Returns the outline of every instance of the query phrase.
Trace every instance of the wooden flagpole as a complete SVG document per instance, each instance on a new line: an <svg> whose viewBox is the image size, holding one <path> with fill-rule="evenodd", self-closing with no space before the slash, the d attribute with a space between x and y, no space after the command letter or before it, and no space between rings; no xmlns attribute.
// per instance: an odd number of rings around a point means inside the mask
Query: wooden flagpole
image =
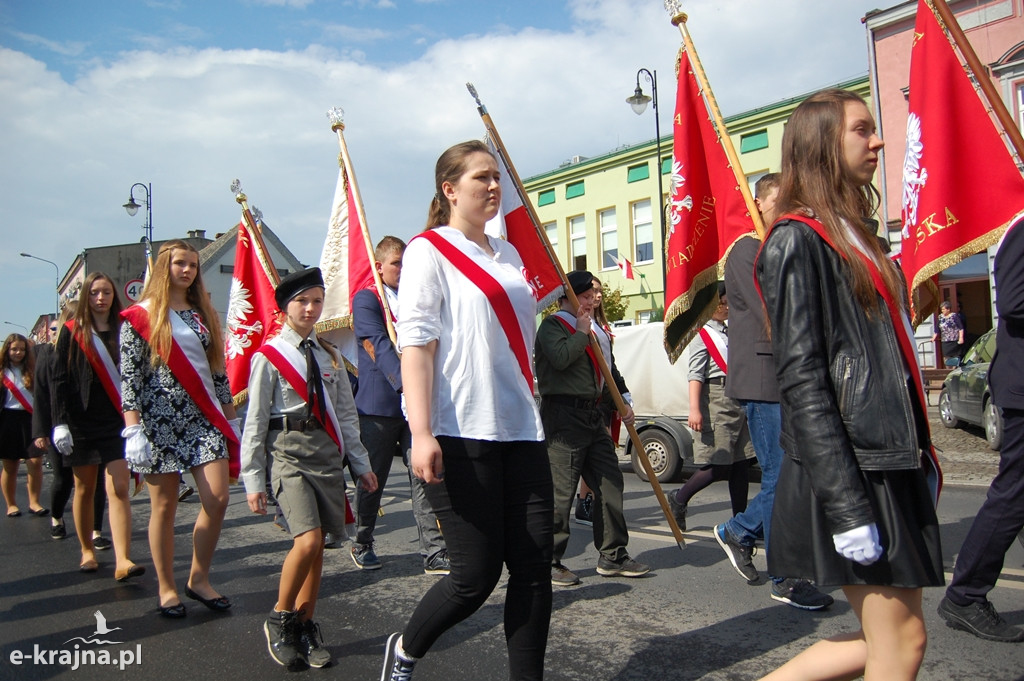
<svg viewBox="0 0 1024 681"><path fill-rule="evenodd" d="M262 236L262 230L247 203L247 195L241 191L241 186L236 179L232 185L232 189L235 193L236 202L241 205L243 219L257 243L257 253L262 266L269 280L275 287L280 281L280 276L277 270L269 260L269 254Z"/></svg>
<svg viewBox="0 0 1024 681"><path fill-rule="evenodd" d="M481 102L476 90L471 83L467 83L467 88L474 99L488 135L501 155L504 163L513 179L517 192L528 211L536 233L558 273L573 308L578 309L579 303L562 267L546 234L539 226L540 222L535 210L524 189L520 178L486 108ZM684 537L674 518L663 491L633 424L625 424L633 446L638 453L637 457L644 469L656 497L668 522L678 546L682 549L685 543ZM590 343L617 410L621 413L625 412L626 406L612 376L607 362L595 336L590 333Z"/></svg>

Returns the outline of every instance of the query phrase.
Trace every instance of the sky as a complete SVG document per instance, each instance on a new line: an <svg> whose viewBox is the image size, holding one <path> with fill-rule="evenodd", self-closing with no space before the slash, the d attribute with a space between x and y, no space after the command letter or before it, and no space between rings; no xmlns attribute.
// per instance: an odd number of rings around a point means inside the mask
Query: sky
<svg viewBox="0 0 1024 681"><path fill-rule="evenodd" d="M433 187L433 162L446 147L484 133L466 82L474 83L522 178L547 172L576 155L592 157L655 138L653 111L636 116L627 104L641 67L657 72L661 131L669 131L675 94L674 66L681 37L660 0L221 0L0 0L0 335L21 331L54 306L54 266L18 255L23 252L55 262L61 278L83 248L137 242L144 234L145 210L130 218L122 207L134 182L152 185L154 240L182 237L189 230L204 229L210 238L239 222L240 211L228 187L235 178L272 229L304 264L318 265L337 179L338 142L325 113L334 106L345 110L346 137L373 242L390 233L406 240L422 228ZM729 116L867 74L865 13L897 4L896 0L686 0L687 25L723 115Z"/></svg>

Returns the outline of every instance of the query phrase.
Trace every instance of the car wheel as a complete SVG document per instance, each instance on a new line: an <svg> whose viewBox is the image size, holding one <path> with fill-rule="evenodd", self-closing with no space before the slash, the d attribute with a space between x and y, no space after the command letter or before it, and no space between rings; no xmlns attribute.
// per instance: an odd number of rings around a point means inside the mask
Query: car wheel
<svg viewBox="0 0 1024 681"><path fill-rule="evenodd" d="M984 405L982 417L986 440L990 449L996 451L1000 451L1002 440L1002 419L1000 410L989 398Z"/></svg>
<svg viewBox="0 0 1024 681"><path fill-rule="evenodd" d="M660 483L667 483L673 481L681 470L682 462L678 448L673 438L668 434L658 429L648 429L639 434L644 449L655 475ZM631 454L631 461L634 472L645 482L650 480L638 457L639 454L634 447Z"/></svg>
<svg viewBox="0 0 1024 681"><path fill-rule="evenodd" d="M951 400L948 389L943 388L939 397L938 410L942 424L947 428L956 428L960 421L953 415Z"/></svg>

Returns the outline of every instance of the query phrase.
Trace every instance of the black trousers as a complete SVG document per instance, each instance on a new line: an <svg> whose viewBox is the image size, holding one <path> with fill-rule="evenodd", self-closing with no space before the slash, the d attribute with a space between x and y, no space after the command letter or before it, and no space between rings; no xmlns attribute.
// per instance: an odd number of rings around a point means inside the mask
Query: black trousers
<svg viewBox="0 0 1024 681"><path fill-rule="evenodd" d="M507 564L510 573L503 614L511 680L520 681L542 679L552 602L550 571L552 551L553 491L544 442L498 442L439 437L446 477L442 483L427 485L427 497L440 522L451 563L451 573L434 584L420 602L403 633L402 647L411 656L422 657L441 634L476 611L489 597Z"/></svg>
<svg viewBox="0 0 1024 681"><path fill-rule="evenodd" d="M991 483L986 499L974 520L957 557L952 581L947 589L947 596L955 603L962 606L985 602L1002 569L1006 552L1024 525L1024 409L1003 409L1003 440L998 473Z"/></svg>

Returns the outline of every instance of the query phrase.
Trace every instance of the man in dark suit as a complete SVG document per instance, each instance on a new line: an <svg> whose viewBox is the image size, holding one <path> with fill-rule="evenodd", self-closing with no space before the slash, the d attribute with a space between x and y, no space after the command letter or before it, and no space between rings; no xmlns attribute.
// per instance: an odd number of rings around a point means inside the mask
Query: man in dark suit
<svg viewBox="0 0 1024 681"><path fill-rule="evenodd" d="M999 470L957 556L953 577L937 610L950 626L967 631L983 639L1006 642L1024 642L1024 629L1006 624L987 597L1001 572L1006 552L1024 525L1024 219L1009 228L996 254L993 270L996 290L996 307L998 315L997 346L988 374L993 401L1002 410L1003 432Z"/></svg>
<svg viewBox="0 0 1024 681"><path fill-rule="evenodd" d="M353 297L353 329L357 340L359 378L355 401L359 416L361 439L369 454L372 469L378 480L377 491L368 493L358 484L356 492L357 535L350 552L356 566L365 570L380 569L381 563L373 548L373 535L382 493L395 455L401 452L409 469L413 512L418 531L425 574L448 574L449 564L446 547L423 490L424 483L412 476L408 460L411 444L411 435L401 404L402 383L399 357L388 331L384 306L375 289L362 289ZM405 243L393 236L385 236L375 248L375 265L381 277L392 323L397 320L398 309L397 290L399 283Z"/></svg>

